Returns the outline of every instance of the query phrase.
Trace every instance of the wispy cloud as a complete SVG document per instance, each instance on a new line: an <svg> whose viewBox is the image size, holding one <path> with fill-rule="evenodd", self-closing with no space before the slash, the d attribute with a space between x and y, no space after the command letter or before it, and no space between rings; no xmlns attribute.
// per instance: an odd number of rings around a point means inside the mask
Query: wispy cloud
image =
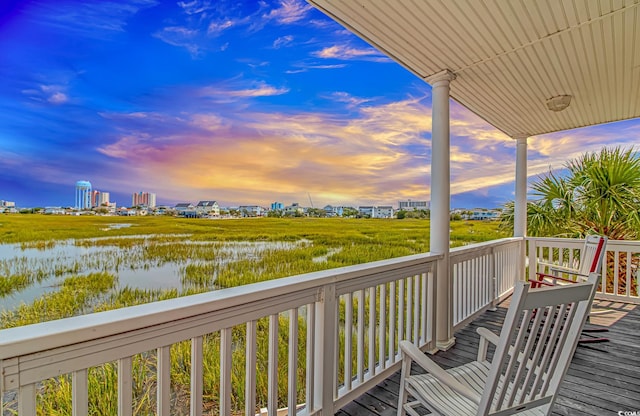
<svg viewBox="0 0 640 416"><path fill-rule="evenodd" d="M264 2L248 3L240 5L226 1L212 1L194 0L177 2L184 12L183 18L177 17L178 24L166 27L156 32L154 36L171 45L186 48L194 58L200 57L204 51L224 51L229 45L229 41L218 46L216 39L220 38L232 30L244 31L250 33L254 33L262 30L269 24L283 25L298 24L304 20L313 7L300 0L282 0L273 6L269 3ZM274 41L273 47L277 49L287 45L293 40L293 36L281 36ZM247 8L255 9L247 14Z"/></svg>
<svg viewBox="0 0 640 416"><path fill-rule="evenodd" d="M128 20L142 9L154 6L159 2L155 0L133 0L131 1L110 1L88 2L44 2L39 4L40 8L37 18L41 23L59 30L90 38L103 38L124 31Z"/></svg>
<svg viewBox="0 0 640 416"><path fill-rule="evenodd" d="M230 28L234 27L237 23L230 19L226 19L221 21L215 21L210 23L207 29L207 33L210 35L218 35Z"/></svg>
<svg viewBox="0 0 640 416"><path fill-rule="evenodd" d="M293 41L294 37L291 35L285 35L287 36L278 37L273 43L273 47L276 49L290 45Z"/></svg>
<svg viewBox="0 0 640 416"><path fill-rule="evenodd" d="M353 96L346 92L334 92L327 97L332 100L337 102L346 103L350 107L355 107L373 100L370 98L362 98Z"/></svg>
<svg viewBox="0 0 640 416"><path fill-rule="evenodd" d="M198 30L191 29L186 27L178 26L168 26L152 35L164 42L174 46L182 47L188 50L192 57L195 58L199 56L202 49Z"/></svg>
<svg viewBox="0 0 640 416"><path fill-rule="evenodd" d="M299 63L294 65L300 69L291 69L284 72L290 74L302 73L317 69L321 70L328 69L339 69L347 67L347 64L322 65L312 64L303 64Z"/></svg>
<svg viewBox="0 0 640 416"><path fill-rule="evenodd" d="M67 95L61 92L54 92L47 100L47 101L53 104L61 104L66 103L69 99Z"/></svg>
<svg viewBox="0 0 640 416"><path fill-rule="evenodd" d="M606 125L571 131L554 133L528 138L528 148L529 158L528 169L529 175L537 175L544 174L551 170L563 169L568 160L577 158L587 152L598 152L605 145L609 147L619 146L625 148L637 144L638 132L633 129L627 130L621 128L613 129Z"/></svg>
<svg viewBox="0 0 640 416"><path fill-rule="evenodd" d="M10 172L15 170L19 170L21 166L29 165L29 159L15 152L10 151L6 150L0 149L0 169L6 172Z"/></svg>
<svg viewBox="0 0 640 416"><path fill-rule="evenodd" d="M135 136L133 135L120 137L117 142L101 147L97 147L97 151L109 157L120 159L126 159L149 158L150 153L159 151L161 149L158 149L150 143L148 143L150 136L145 134Z"/></svg>
<svg viewBox="0 0 640 416"><path fill-rule="evenodd" d="M312 56L319 58L328 59L355 60L363 60L379 62L392 62L389 58L385 56L378 51L372 48L367 48L361 49L345 45L333 45L312 53Z"/></svg>
<svg viewBox="0 0 640 416"><path fill-rule="evenodd" d="M312 6L297 0L281 0L278 7L271 10L267 13L263 15L263 18L267 20L273 20L280 24L289 24L298 22L304 19L312 8Z"/></svg>
<svg viewBox="0 0 640 416"><path fill-rule="evenodd" d="M177 2L178 6L182 8L186 14L190 15L199 14L211 9L212 8L211 1L193 0L191 1L181 1Z"/></svg>
<svg viewBox="0 0 640 416"><path fill-rule="evenodd" d="M231 98L245 98L260 97L282 95L289 92L289 88L271 86L261 80L256 82L251 82L249 87L239 87L236 85L220 84L222 85L204 87L200 89L198 95L204 97L208 97L220 102L228 101Z"/></svg>
<svg viewBox="0 0 640 416"><path fill-rule="evenodd" d="M46 85L42 84L35 88L22 90L22 93L26 96L35 101L42 102L47 102L54 105L59 105L67 103L70 99L66 91L67 87L60 85Z"/></svg>

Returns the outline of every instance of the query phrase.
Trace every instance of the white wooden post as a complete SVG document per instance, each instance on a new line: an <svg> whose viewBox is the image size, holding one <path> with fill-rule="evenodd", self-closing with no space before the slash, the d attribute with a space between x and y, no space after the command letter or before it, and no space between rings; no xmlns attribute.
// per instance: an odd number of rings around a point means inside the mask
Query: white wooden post
<svg viewBox="0 0 640 416"><path fill-rule="evenodd" d="M191 339L191 372L190 389L191 393L190 404L190 416L201 416L203 407L203 336L199 336Z"/></svg>
<svg viewBox="0 0 640 416"><path fill-rule="evenodd" d="M220 416L231 416L231 402L232 390L231 386L232 370L232 328L225 328L220 331Z"/></svg>
<svg viewBox="0 0 640 416"><path fill-rule="evenodd" d="M72 372L72 414L75 416L84 416L88 415L88 369L83 369ZM2 407L0 405L0 411L2 411Z"/></svg>
<svg viewBox="0 0 640 416"><path fill-rule="evenodd" d="M132 406L133 402L132 391L133 386L132 385L133 380L132 373L132 357L126 357L118 360L118 416L131 416L133 411Z"/></svg>
<svg viewBox="0 0 640 416"><path fill-rule="evenodd" d="M157 408L156 412L157 416L170 416L170 397L171 393L170 388L171 381L170 379L171 369L170 352L171 346L169 345L157 348Z"/></svg>
<svg viewBox="0 0 640 416"><path fill-rule="evenodd" d="M273 314L269 316L269 331L268 364L268 381L267 406L268 416L277 416L278 402L278 367L279 333L279 314Z"/></svg>
<svg viewBox="0 0 640 416"><path fill-rule="evenodd" d="M336 317L337 319L337 306L336 289L335 285L325 285L321 293L322 299L316 305L315 321L316 327L315 334L321 334L321 338L318 342L315 352L315 372L316 380L314 384L315 389L314 394L315 403L313 409L321 409L322 416L334 416L334 377L336 369L336 351L335 347L337 326Z"/></svg>
<svg viewBox="0 0 640 416"><path fill-rule="evenodd" d="M246 347L245 370L245 416L254 416L256 413L256 398L257 346L257 320L253 320L246 323Z"/></svg>
<svg viewBox="0 0 640 416"><path fill-rule="evenodd" d="M514 237L526 237L527 225L527 139L528 135L523 134L512 137L517 141L516 156L515 189L514 218ZM520 249L520 255L518 259L518 270L516 280L526 280L525 270L526 244L522 241Z"/></svg>
<svg viewBox="0 0 640 416"><path fill-rule="evenodd" d="M437 301L436 310L436 345L438 349L447 350L456 342L453 336L452 305L452 281L449 268L450 210L450 154L449 101L450 82L455 79L455 75L447 69L428 78L427 82L432 85L432 143L431 178L431 210L430 233L430 252L445 255L438 262L436 284Z"/></svg>

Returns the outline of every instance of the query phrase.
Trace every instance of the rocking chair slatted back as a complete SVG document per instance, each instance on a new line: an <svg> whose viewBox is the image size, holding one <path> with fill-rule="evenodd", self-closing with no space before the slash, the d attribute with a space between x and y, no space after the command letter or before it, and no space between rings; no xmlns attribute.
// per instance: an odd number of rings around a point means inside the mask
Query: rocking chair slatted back
<svg viewBox="0 0 640 416"><path fill-rule="evenodd" d="M570 285L538 289L529 291L529 285L517 285L512 301L517 303L509 308L486 382L486 387L478 409L478 414L510 414L546 404L552 402L557 392L559 385L567 370L575 349L581 329L587 317L599 275L593 272L587 282Z"/></svg>
<svg viewBox="0 0 640 416"><path fill-rule="evenodd" d="M586 320L600 276L592 272L584 282L533 289L529 282L517 281L510 304L499 336L485 328L476 329L481 338L476 360L445 371L409 341L400 341L400 347L403 355L397 416L421 416L417 411L423 407L436 414L445 415L480 416L503 416L517 414L522 416L549 415L562 381L567 371L577 345L580 332ZM412 374L413 362L423 368L427 373ZM495 346L493 356L488 355L490 344Z"/></svg>
<svg viewBox="0 0 640 416"><path fill-rule="evenodd" d="M580 274L586 276L590 273L594 272L598 272L601 266L603 258L603 252L607 239L606 237L595 235L586 236L584 248L581 253L581 259L585 259L585 261L581 261L579 270Z"/></svg>
<svg viewBox="0 0 640 416"><path fill-rule="evenodd" d="M605 249L608 238L605 236L595 235L591 235L586 237L584 245L578 258L580 262L573 268L561 265L538 262L538 265L548 267L549 272L537 272L535 279L529 279L533 287L552 286L559 283L566 282L576 282L585 281L590 273L599 273L601 268L605 252Z"/></svg>

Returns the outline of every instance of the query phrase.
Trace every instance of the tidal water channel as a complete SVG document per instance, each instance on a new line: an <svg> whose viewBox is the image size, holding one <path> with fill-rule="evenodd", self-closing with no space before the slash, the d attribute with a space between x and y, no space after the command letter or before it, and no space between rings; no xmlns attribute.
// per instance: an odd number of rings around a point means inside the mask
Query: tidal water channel
<svg viewBox="0 0 640 416"><path fill-rule="evenodd" d="M105 272L115 276L115 285L110 292L128 288L151 290L176 289L180 294L190 289L215 289L218 275L234 264L260 261L266 255L298 248L312 243L307 240L291 242L241 242L191 241L189 235L134 235L134 236L55 241L44 244L0 244L0 279L5 279L4 291L0 282L0 312L12 310L22 303L29 304L46 294L58 291L65 281L72 276L81 276L93 273Z"/></svg>

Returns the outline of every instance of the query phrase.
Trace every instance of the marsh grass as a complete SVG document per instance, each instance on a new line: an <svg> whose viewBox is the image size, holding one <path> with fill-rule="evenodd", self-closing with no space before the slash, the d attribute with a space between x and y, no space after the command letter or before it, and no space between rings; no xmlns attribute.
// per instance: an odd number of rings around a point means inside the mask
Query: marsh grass
<svg viewBox="0 0 640 416"><path fill-rule="evenodd" d="M11 294L20 290L28 287L35 283L40 282L48 277L54 272L51 264L43 265L45 267L40 267L37 260L32 259L23 256L10 259L0 259L0 298Z"/></svg>
<svg viewBox="0 0 640 416"><path fill-rule="evenodd" d="M68 277L64 281L57 292L49 293L38 298L30 304L23 303L13 310L3 311L0 317L0 329L5 328L27 325L45 321L55 320L86 313L91 311L91 305L102 295L106 293L115 286L116 277L112 274L102 272Z"/></svg>
<svg viewBox="0 0 640 416"><path fill-rule="evenodd" d="M181 277L181 281L183 285L192 285L197 288L207 288L212 287L217 275L217 268L215 264L199 262L186 265L183 270L183 273Z"/></svg>
<svg viewBox="0 0 640 416"><path fill-rule="evenodd" d="M45 250L53 248L57 244L56 241L52 240L43 241L39 240L41 241L27 241L20 243L21 248L22 250L31 249Z"/></svg>
<svg viewBox="0 0 640 416"><path fill-rule="evenodd" d="M73 242L75 246L102 249L76 258L41 262L20 258L0 261L0 296L20 290L50 276L67 276L57 291L1 314L0 328L4 328L63 318L93 311L104 311L208 291L332 268L391 258L429 251L429 222L424 220L283 219L227 220L191 220L162 217L119 218L109 217L67 217L15 215L0 217L0 241L20 243L30 248L55 247L59 240L82 238ZM182 287L168 290L118 287L115 273L124 268L136 270L168 263L179 264ZM117 414L117 366L114 362L89 369L90 414ZM152 351L133 356L135 414L151 414L155 413L156 353ZM170 350L173 414L183 413L189 400L191 341L173 344ZM204 396L206 411L217 414L220 362L220 332L204 336ZM39 391L38 413L42 415L71 415L71 381L68 375L45 381ZM234 414L243 412L245 367L246 327L242 325L232 328L232 405ZM503 237L497 231L497 223L452 222L452 246L468 244ZM257 320L257 408L266 406L269 318ZM284 312L278 316L278 396L280 405L286 405L289 316ZM301 403L304 399L306 355L306 319L301 311L298 332L298 396ZM353 340L355 345L355 322L345 323L345 306L342 298L340 305L340 355L339 380L344 381L344 327L354 325ZM354 311L362 301L365 307L365 326L368 325L369 301L367 292L363 299L352 298ZM132 223L130 227L105 230L109 223ZM356 368L356 356L352 355L352 368ZM365 358L368 353L366 341Z"/></svg>

